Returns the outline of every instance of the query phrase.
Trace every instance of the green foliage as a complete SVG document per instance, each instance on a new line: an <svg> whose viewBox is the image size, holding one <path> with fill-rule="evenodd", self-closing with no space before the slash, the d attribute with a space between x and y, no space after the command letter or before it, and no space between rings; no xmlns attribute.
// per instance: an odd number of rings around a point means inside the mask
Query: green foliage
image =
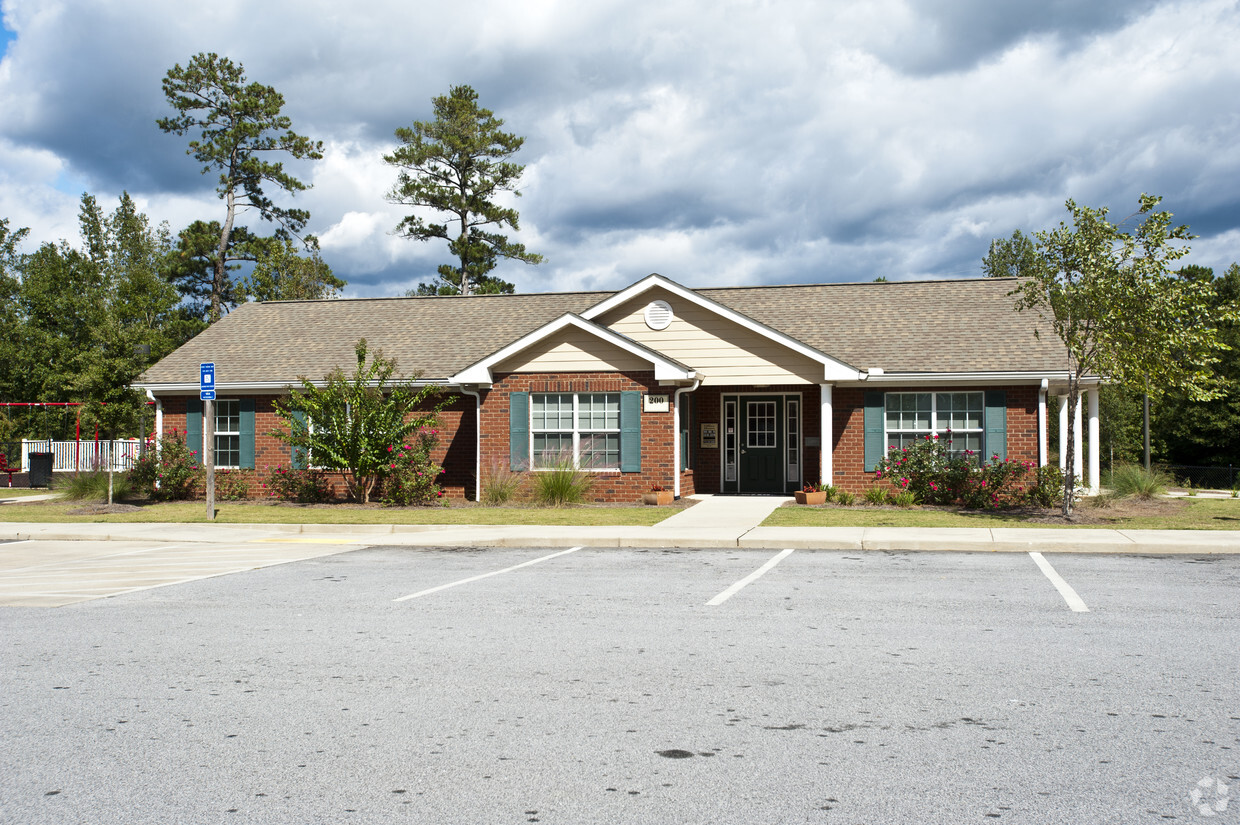
<svg viewBox="0 0 1240 825"><path fill-rule="evenodd" d="M1175 482L1171 477L1157 468L1145 469L1143 465L1126 463L1115 466L1111 473L1110 486L1117 495L1128 497L1133 496L1145 499L1149 499L1166 492L1167 487Z"/></svg>
<svg viewBox="0 0 1240 825"><path fill-rule="evenodd" d="M184 436L174 429L163 437L158 450L150 449L135 463L129 474L129 479L135 492L143 494L154 501L185 500L196 498L202 492L206 474L199 464L196 451L191 451L184 440Z"/></svg>
<svg viewBox="0 0 1240 825"><path fill-rule="evenodd" d="M239 501L249 499L257 481L253 470L231 470L223 469L215 471L215 494L216 500L227 501Z"/></svg>
<svg viewBox="0 0 1240 825"><path fill-rule="evenodd" d="M57 474L52 482L51 489L72 501L95 501L106 502L108 498L109 479L107 471ZM113 473L112 487L113 493L113 501L119 501L129 497L131 489L127 473Z"/></svg>
<svg viewBox="0 0 1240 825"><path fill-rule="evenodd" d="M481 502L491 506L500 506L507 503L516 497L520 491L523 480L523 476L510 470L506 462L494 462L483 475L481 481Z"/></svg>
<svg viewBox="0 0 1240 825"><path fill-rule="evenodd" d="M1017 229L1009 239L996 239L991 242L988 252L982 263L982 269L985 277L1029 277L1035 274L1039 261L1034 241Z"/></svg>
<svg viewBox="0 0 1240 825"><path fill-rule="evenodd" d="M1061 503L1064 489L1063 472L1057 465L1045 465L1037 469L1034 478L1034 482L1028 491L1030 503L1036 506L1046 508L1055 507Z"/></svg>
<svg viewBox="0 0 1240 825"><path fill-rule="evenodd" d="M395 447L389 446L390 462L383 476L379 497L386 504L397 506L406 506L446 504L443 490L439 483L439 478L444 471L441 465L432 460L432 454L438 441L438 432L431 421L430 426L421 428L408 443Z"/></svg>
<svg viewBox="0 0 1240 825"><path fill-rule="evenodd" d="M978 463L971 450L954 456L951 452L951 438L926 437L900 449L893 448L876 466L876 480L887 479L897 490L909 493L916 502L928 504L960 504L971 509L992 509L1012 507L1046 500L1042 471L1032 463L1013 459L1000 460L996 454L987 462Z"/></svg>
<svg viewBox="0 0 1240 825"><path fill-rule="evenodd" d="M322 144L292 132L290 119L280 113L285 100L274 88L254 82L247 83L243 67L213 53L199 53L182 68L179 63L169 70L162 84L166 98L177 114L156 121L161 130L183 136L193 131L197 136L188 143L187 153L201 163L203 174L218 170L217 193L226 203L226 215L216 240L216 250L212 266L209 321L220 319L229 285L227 271L230 261L230 240L238 210L254 209L262 219L279 223L285 238L298 235L309 220L308 211L279 207L266 194L265 187L270 186L294 194L309 187L284 170L282 162L265 160L272 153L285 153L295 159L321 159Z"/></svg>
<svg viewBox="0 0 1240 825"><path fill-rule="evenodd" d="M152 229L126 192L113 212L107 215L92 195L82 195L80 212L81 246L75 249L68 242L46 243L29 255L18 255L13 244L0 251L0 266L4 270L0 285L15 292L1 310L8 324L1 346L6 357L0 359L0 396L13 400L85 403L80 413L83 426L109 437L135 433L144 414L144 397L129 387L143 370L197 332L199 327L185 324L176 291L163 276L171 241L167 228ZM39 435L68 435L62 431ZM14 242L20 233L9 233Z"/></svg>
<svg viewBox="0 0 1240 825"><path fill-rule="evenodd" d="M887 504L888 500L887 491L881 487L876 485L867 488L864 494L864 501L868 504L874 506L881 506Z"/></svg>
<svg viewBox="0 0 1240 825"><path fill-rule="evenodd" d="M841 506L848 507L853 506L856 502L856 495L849 491L840 489L837 492L834 497L837 504Z"/></svg>
<svg viewBox="0 0 1240 825"><path fill-rule="evenodd" d="M894 494L888 497L891 503L896 506L905 509L913 507L916 503L915 496L910 492L906 490Z"/></svg>
<svg viewBox="0 0 1240 825"><path fill-rule="evenodd" d="M557 507L583 502L593 485L593 477L589 472L576 466L571 454L565 454L558 457L546 468L533 473L533 492L535 500L542 505Z"/></svg>
<svg viewBox="0 0 1240 825"><path fill-rule="evenodd" d="M236 288L238 300L268 301L336 298L346 283L335 276L330 268L319 256L317 240L310 244L310 256L301 256L288 238L277 238L259 253L254 269Z"/></svg>
<svg viewBox="0 0 1240 825"><path fill-rule="evenodd" d="M322 468L343 470L350 497L366 504L377 483L390 468L391 458L390 448L402 444L413 433L423 428L432 428L438 413L447 402L443 400L425 412L419 409L440 390L434 386L416 387L416 374L403 380L395 378L397 363L376 352L367 364L367 342L361 338L355 348L357 365L351 378L338 368L329 373L320 387L303 377L300 388L290 388L289 397L274 401L274 410L287 429L276 430L271 434L295 447L308 451L314 464Z"/></svg>
<svg viewBox="0 0 1240 825"><path fill-rule="evenodd" d="M270 469L260 486L267 496L281 501L312 504L327 503L334 499L330 485L324 472L320 470L277 467Z"/></svg>
<svg viewBox="0 0 1240 825"><path fill-rule="evenodd" d="M489 110L479 107L476 92L468 86L453 86L448 95L433 98L435 119L395 130L401 145L383 160L401 171L387 198L392 203L432 210L445 216L445 223L429 223L416 214L408 215L397 228L406 237L421 241L445 239L459 264L438 267L439 282L418 287L416 295L473 294L482 291L511 292L513 285L487 275L501 257L531 264L541 263L543 258L496 231L486 231L484 227L519 229L517 210L496 204L496 194L508 191L519 197L517 182L524 167L509 160L522 146L525 139L502 131L503 122Z"/></svg>
<svg viewBox="0 0 1240 825"><path fill-rule="evenodd" d="M1013 293L1017 309L1037 312L1066 347L1068 358L1068 454L1073 453L1077 437L1074 421L1083 376L1106 376L1122 385L1147 389L1153 396L1177 388L1198 401L1216 397L1220 391L1211 369L1227 346L1219 337L1219 324L1237 320L1238 306L1234 301L1221 306L1213 299L1211 286L1195 279L1177 277L1170 266L1189 251L1182 243L1192 237L1185 226L1171 227L1171 213L1153 211L1161 199L1142 194L1138 213L1139 223L1131 233L1107 220L1107 210L1079 206L1072 200L1066 201L1074 223L1036 234L1037 266ZM1063 507L1065 516L1071 512L1075 495L1075 473L1066 474Z"/></svg>

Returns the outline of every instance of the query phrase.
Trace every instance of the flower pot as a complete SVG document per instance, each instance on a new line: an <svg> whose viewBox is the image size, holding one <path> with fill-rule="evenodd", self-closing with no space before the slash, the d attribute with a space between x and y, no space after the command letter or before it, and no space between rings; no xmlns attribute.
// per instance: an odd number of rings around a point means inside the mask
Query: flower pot
<svg viewBox="0 0 1240 825"><path fill-rule="evenodd" d="M647 505L669 505L673 503L674 499L674 495L672 491L654 491L643 494L643 502Z"/></svg>
<svg viewBox="0 0 1240 825"><path fill-rule="evenodd" d="M804 505L821 505L826 503L826 491L811 492L797 491L794 494L797 503Z"/></svg>

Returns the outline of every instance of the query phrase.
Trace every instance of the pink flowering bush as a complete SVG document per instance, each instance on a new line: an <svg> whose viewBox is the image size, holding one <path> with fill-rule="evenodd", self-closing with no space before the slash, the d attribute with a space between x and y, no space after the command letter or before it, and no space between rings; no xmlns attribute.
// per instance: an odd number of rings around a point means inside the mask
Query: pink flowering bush
<svg viewBox="0 0 1240 825"><path fill-rule="evenodd" d="M134 490L144 493L152 500L157 501L193 499L202 495L204 472L199 465L197 452L189 449L182 434L174 429L162 439L159 449L150 448L134 465L129 474L129 479Z"/></svg>
<svg viewBox="0 0 1240 825"><path fill-rule="evenodd" d="M385 504L397 506L419 506L447 504L440 482L444 469L430 458L438 441L438 429L432 425L418 429L408 443L388 446L389 458L387 467L383 470L378 497Z"/></svg>
<svg viewBox="0 0 1240 825"><path fill-rule="evenodd" d="M926 504L959 504L972 509L998 509L1024 505L1051 506L1056 502L1056 468L1037 468L1033 462L999 459L997 454L982 463L971 450L953 455L950 448L951 440L949 432L945 437L928 436L904 448L893 448L876 466L876 479L886 479L898 489L912 494L916 502Z"/></svg>
<svg viewBox="0 0 1240 825"><path fill-rule="evenodd" d="M260 484L260 490L267 498L299 503L328 503L335 497L323 471L311 469L292 469L284 467L269 468L265 478Z"/></svg>

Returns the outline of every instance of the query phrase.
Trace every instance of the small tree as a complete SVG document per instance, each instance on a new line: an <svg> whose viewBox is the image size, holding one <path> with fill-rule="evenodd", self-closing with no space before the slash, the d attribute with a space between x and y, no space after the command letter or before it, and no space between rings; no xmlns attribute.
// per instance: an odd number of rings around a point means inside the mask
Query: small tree
<svg viewBox="0 0 1240 825"><path fill-rule="evenodd" d="M447 402L441 402L428 410L420 410L424 403L440 391L435 385L415 387L416 374L402 380L394 378L397 363L377 350L367 364L368 347L365 338L356 344L357 367L350 378L338 367L327 375L321 387L302 377L300 388L291 388L287 399L277 400L274 405L276 414L288 428L273 431L274 436L303 451L317 467L345 471L345 481L351 498L366 504L376 484L393 462L392 453L410 433L435 424L438 413Z"/></svg>
<svg viewBox="0 0 1240 825"><path fill-rule="evenodd" d="M401 170L387 198L392 203L429 209L447 216L444 223L429 223L417 214L406 217L396 229L406 237L424 241L437 238L446 240L459 265L440 265L438 283L420 285L414 295L472 294L478 292L513 292L513 285L488 275L501 257L532 264L542 263L543 258L495 231L482 231L485 226L518 228L518 211L496 204L496 193L509 192L518 197L517 183L524 167L509 160L521 147L525 139L500 130L504 121L495 117L492 111L478 107L476 92L469 86L454 86L448 95L433 99L435 119L395 130L401 145L383 160Z"/></svg>
<svg viewBox="0 0 1240 825"><path fill-rule="evenodd" d="M273 153L286 153L295 159L321 159L322 144L292 132L290 119L280 113L285 100L274 88L254 82L247 83L243 67L213 53L199 53L183 68L177 63L163 79L163 90L176 115L156 121L161 130L182 136L194 129L200 136L190 141L186 152L203 164L203 174L215 169L219 171L217 191L226 204L225 219L216 237L216 253L212 262L209 317L211 323L221 318L230 284L227 273L230 261L241 259L235 253L237 246L230 242L238 209L254 208L263 219L277 222L286 235L297 236L310 218L307 211L276 206L263 189L269 185L293 193L307 189L307 185L285 171L282 163L263 159Z"/></svg>
<svg viewBox="0 0 1240 825"><path fill-rule="evenodd" d="M1218 337L1218 323L1236 319L1235 303L1218 308L1209 285L1175 276L1170 263L1188 254L1188 246L1174 243L1191 239L1187 226L1171 227L1171 212L1153 212L1161 198L1143 194L1140 198L1139 224L1131 234L1106 219L1108 209L1083 208L1070 199L1066 203L1074 223L1036 234L1037 265L1012 293L1016 298L1016 310L1033 310L1043 317L1066 348L1068 363L1067 455L1074 455L1076 446L1075 417L1083 377L1102 376L1126 386L1148 386L1151 394L1177 387L1198 400L1214 397L1219 392L1211 367L1227 347ZM1072 460L1068 460L1064 483L1063 515L1073 512L1076 479Z"/></svg>

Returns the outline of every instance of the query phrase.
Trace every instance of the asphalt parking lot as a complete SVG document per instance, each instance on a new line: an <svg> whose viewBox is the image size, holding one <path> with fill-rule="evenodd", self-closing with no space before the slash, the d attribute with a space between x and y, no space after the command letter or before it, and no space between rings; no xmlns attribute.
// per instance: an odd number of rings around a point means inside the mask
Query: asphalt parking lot
<svg viewBox="0 0 1240 825"><path fill-rule="evenodd" d="M0 822L736 822L876 823L1240 821L1240 655L1240 560L1235 556L1056 555L1045 560L1067 591L1029 554L514 549L501 551L372 547L357 551L307 544L317 557L48 608L0 607Z"/></svg>

